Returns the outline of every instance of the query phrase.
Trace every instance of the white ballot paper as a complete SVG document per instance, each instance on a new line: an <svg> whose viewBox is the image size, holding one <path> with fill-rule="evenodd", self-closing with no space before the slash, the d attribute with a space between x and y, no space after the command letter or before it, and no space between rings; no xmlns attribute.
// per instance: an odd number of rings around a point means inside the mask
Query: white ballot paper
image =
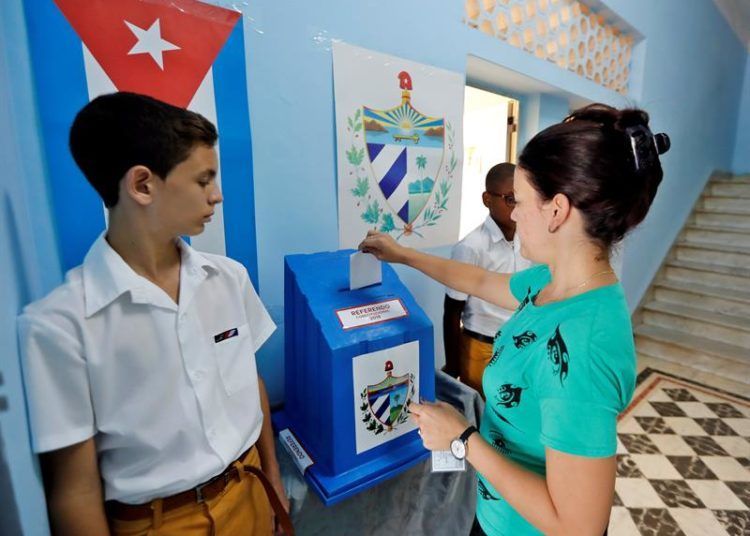
<svg viewBox="0 0 750 536"><path fill-rule="evenodd" d="M453 456L452 452L450 450L446 451L431 451L432 468L432 472L445 472L466 471L466 466L465 459L460 460Z"/></svg>
<svg viewBox="0 0 750 536"><path fill-rule="evenodd" d="M354 252L350 257L350 290L357 289L382 282L382 272L381 263L372 253Z"/></svg>

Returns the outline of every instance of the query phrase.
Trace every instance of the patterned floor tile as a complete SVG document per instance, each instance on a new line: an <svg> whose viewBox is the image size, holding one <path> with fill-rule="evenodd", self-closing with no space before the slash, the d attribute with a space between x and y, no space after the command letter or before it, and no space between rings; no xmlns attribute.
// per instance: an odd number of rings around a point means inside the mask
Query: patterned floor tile
<svg viewBox="0 0 750 536"><path fill-rule="evenodd" d="M731 404L727 403L711 403L709 402L704 404L713 411L718 417L725 418L744 418L745 416L738 408Z"/></svg>
<svg viewBox="0 0 750 536"><path fill-rule="evenodd" d="M617 455L617 477L636 478L642 478L643 476L635 462L629 454Z"/></svg>
<svg viewBox="0 0 750 536"><path fill-rule="evenodd" d="M686 536L726 536L727 533L722 525L716 518L711 510L705 509L670 508L669 511L671 515Z"/></svg>
<svg viewBox="0 0 750 536"><path fill-rule="evenodd" d="M725 483L744 504L750 509L750 483L744 482L729 481Z"/></svg>
<svg viewBox="0 0 750 536"><path fill-rule="evenodd" d="M686 389L682 388L663 388L663 391L674 401L699 401L691 392Z"/></svg>
<svg viewBox="0 0 750 536"><path fill-rule="evenodd" d="M630 508L630 514L642 536L686 536L667 509L651 508Z"/></svg>
<svg viewBox="0 0 750 536"><path fill-rule="evenodd" d="M679 435L658 434L648 436L657 447L661 453L666 455L687 456L693 456L696 454L689 444Z"/></svg>
<svg viewBox="0 0 750 536"><path fill-rule="evenodd" d="M656 479L665 480L680 479L681 475L666 456L662 454L630 454L631 458L636 464L642 475L651 480Z"/></svg>
<svg viewBox="0 0 750 536"><path fill-rule="evenodd" d="M669 456L667 457L684 479L717 479L716 475L708 467L699 457L675 456Z"/></svg>
<svg viewBox="0 0 750 536"><path fill-rule="evenodd" d="M718 418L694 418L695 422L711 436L718 436L739 435L725 420Z"/></svg>
<svg viewBox="0 0 750 536"><path fill-rule="evenodd" d="M694 450L695 454L702 455L714 455L725 456L729 454L710 436L682 436L686 443Z"/></svg>
<svg viewBox="0 0 750 536"><path fill-rule="evenodd" d="M660 402L649 402L654 409L660 416L673 417L682 417L686 416L685 412L674 402Z"/></svg>
<svg viewBox="0 0 750 536"><path fill-rule="evenodd" d="M686 482L695 493L708 508L713 509L740 510L746 510L747 508L744 504L728 486L724 482L717 480L687 480Z"/></svg>
<svg viewBox="0 0 750 536"><path fill-rule="evenodd" d="M665 508L664 503L651 485L648 480L640 478L620 478L616 480L616 491L624 505L629 508Z"/></svg>
<svg viewBox="0 0 750 536"><path fill-rule="evenodd" d="M649 438L646 434L618 434L619 438L629 453L634 454L658 454L659 450Z"/></svg>
<svg viewBox="0 0 750 536"><path fill-rule="evenodd" d="M653 401L674 401L663 389L659 388L655 388L649 392L648 397L647 395L648 400Z"/></svg>
<svg viewBox="0 0 750 536"><path fill-rule="evenodd" d="M683 435L692 435L690 436L699 435L708 435L706 431L697 424L694 419L687 417L665 417L664 420L676 434Z"/></svg>
<svg viewBox="0 0 750 536"><path fill-rule="evenodd" d="M651 479L650 483L659 496L668 507L705 508L704 504L684 480L655 480Z"/></svg>
<svg viewBox="0 0 750 536"><path fill-rule="evenodd" d="M723 418L724 423L730 427L739 435L745 437L750 437L750 418Z"/></svg>
<svg viewBox="0 0 750 536"><path fill-rule="evenodd" d="M718 444L730 455L736 458L750 458L750 442L745 438L734 436L716 436L712 439Z"/></svg>
<svg viewBox="0 0 750 536"><path fill-rule="evenodd" d="M643 416L658 417L660 416L650 403L645 401L640 403L633 408L632 414L638 416Z"/></svg>
<svg viewBox="0 0 750 536"><path fill-rule="evenodd" d="M714 515L724 527L725 531L731 536L747 536L750 532L750 511L714 510Z"/></svg>
<svg viewBox="0 0 750 536"><path fill-rule="evenodd" d="M653 419L653 417L630 417L632 418L627 418L617 424L617 429L619 433L638 434L642 434L646 432L639 423L638 419L645 418L649 419Z"/></svg>
<svg viewBox="0 0 750 536"><path fill-rule="evenodd" d="M680 407L687 416L691 417L712 418L716 418L716 414L702 402L677 402L676 404Z"/></svg>
<svg viewBox="0 0 750 536"><path fill-rule="evenodd" d="M673 379L661 372L648 382L648 375L639 376L641 397L630 407L618 423L617 474L609 532L610 536L652 535L657 536L750 536L750 406L731 394L715 391L709 386L689 387L690 380Z"/></svg>
<svg viewBox="0 0 750 536"><path fill-rule="evenodd" d="M643 432L651 434L674 434L674 431L669 427L664 419L660 417L655 417L637 416L633 418L640 426ZM633 432L622 430L625 433L639 433L637 432Z"/></svg>
<svg viewBox="0 0 750 536"><path fill-rule="evenodd" d="M608 536L641 536L627 508L619 506L616 506L612 508L610 515L610 521L608 529Z"/></svg>
<svg viewBox="0 0 750 536"><path fill-rule="evenodd" d="M735 458L722 456L703 456L701 459L719 479L726 481L750 481L750 472L741 465Z"/></svg>

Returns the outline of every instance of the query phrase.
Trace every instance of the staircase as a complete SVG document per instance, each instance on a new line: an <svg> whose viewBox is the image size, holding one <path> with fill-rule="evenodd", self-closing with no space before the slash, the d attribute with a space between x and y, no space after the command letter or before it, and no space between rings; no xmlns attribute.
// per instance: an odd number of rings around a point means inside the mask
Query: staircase
<svg viewBox="0 0 750 536"><path fill-rule="evenodd" d="M708 372L750 385L750 175L740 176L717 175L712 178L654 281L635 319L635 339L638 353Z"/></svg>

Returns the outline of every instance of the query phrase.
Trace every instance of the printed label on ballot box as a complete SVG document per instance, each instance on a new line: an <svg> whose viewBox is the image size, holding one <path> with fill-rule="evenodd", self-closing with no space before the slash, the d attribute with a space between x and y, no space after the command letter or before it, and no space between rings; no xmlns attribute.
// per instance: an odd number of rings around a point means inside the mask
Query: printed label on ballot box
<svg viewBox="0 0 750 536"><path fill-rule="evenodd" d="M338 310L335 312L344 330L375 324L404 317L409 314L400 299L395 298L387 300Z"/></svg>

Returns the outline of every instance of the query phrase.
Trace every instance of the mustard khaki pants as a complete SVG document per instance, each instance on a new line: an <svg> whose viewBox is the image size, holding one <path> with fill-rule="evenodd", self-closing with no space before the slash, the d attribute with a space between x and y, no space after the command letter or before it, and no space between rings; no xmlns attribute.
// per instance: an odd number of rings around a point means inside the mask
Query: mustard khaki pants
<svg viewBox="0 0 750 536"><path fill-rule="evenodd" d="M240 462L236 462L242 479L232 480L221 494L204 503L191 503L166 512L161 512L161 503L158 499L153 502L153 514L150 518L128 521L109 518L111 536L131 536L138 535L161 536L198 536L271 535L273 531L272 520L273 512L262 484L255 476L244 472ZM259 467L260 462L257 448L252 448L242 463Z"/></svg>
<svg viewBox="0 0 750 536"><path fill-rule="evenodd" d="M460 340L459 359L459 364L460 380L467 385L475 389L484 397L482 386L482 378L484 371L492 356L493 344L480 341L462 332Z"/></svg>

